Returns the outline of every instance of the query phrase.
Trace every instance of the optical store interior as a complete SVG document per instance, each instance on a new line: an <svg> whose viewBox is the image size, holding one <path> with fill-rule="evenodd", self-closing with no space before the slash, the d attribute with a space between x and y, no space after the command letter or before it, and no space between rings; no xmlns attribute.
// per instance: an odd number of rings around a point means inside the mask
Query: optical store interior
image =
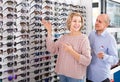
<svg viewBox="0 0 120 82"><path fill-rule="evenodd" d="M68 33L68 31L66 27L66 20L68 16L69 13L73 11L80 12L82 15L84 19L84 28L82 29L82 33L89 35L89 34L94 28L95 22L98 15L103 13L107 13L110 17L111 21L110 22L110 26L107 28L110 33L115 37L117 44L119 60L120 58L120 0L0 0L0 82L59 82L59 78L57 74L54 71L57 59L57 54L53 54L46 50L46 43L47 31L41 22L41 18L51 22L52 24L52 37L53 41L57 41L63 34ZM117 64L111 67L111 78L112 82L120 82L120 60Z"/></svg>

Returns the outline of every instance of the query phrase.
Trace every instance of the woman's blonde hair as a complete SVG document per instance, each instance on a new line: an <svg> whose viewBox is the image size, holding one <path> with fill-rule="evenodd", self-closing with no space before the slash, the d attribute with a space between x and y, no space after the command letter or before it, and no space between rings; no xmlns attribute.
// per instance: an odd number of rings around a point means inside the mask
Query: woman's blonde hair
<svg viewBox="0 0 120 82"><path fill-rule="evenodd" d="M66 23L68 30L70 30L71 22L73 17L75 16L79 16L81 19L81 25L82 25L80 29L81 30L83 28L84 22L83 18L81 14L77 12L74 12L70 13L70 14L67 19L67 23Z"/></svg>

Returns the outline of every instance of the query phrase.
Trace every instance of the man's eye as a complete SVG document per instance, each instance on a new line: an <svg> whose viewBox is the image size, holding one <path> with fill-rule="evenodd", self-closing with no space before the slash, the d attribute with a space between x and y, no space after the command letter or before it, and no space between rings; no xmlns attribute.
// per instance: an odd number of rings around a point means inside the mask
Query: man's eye
<svg viewBox="0 0 120 82"><path fill-rule="evenodd" d="M101 23L100 19L99 21L98 19L97 22Z"/></svg>

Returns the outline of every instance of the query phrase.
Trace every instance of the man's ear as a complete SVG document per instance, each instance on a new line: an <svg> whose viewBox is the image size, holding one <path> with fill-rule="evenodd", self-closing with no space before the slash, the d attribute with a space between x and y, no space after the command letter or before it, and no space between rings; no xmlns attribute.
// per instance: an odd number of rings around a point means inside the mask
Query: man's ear
<svg viewBox="0 0 120 82"><path fill-rule="evenodd" d="M109 25L109 24L104 24L106 25L106 29Z"/></svg>

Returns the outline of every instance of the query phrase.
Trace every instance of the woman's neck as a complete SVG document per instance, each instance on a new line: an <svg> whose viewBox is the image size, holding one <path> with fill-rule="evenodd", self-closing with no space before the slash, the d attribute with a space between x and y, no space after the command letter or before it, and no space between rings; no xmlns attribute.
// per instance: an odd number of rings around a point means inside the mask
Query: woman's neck
<svg viewBox="0 0 120 82"><path fill-rule="evenodd" d="M69 35L72 36L76 36L81 34L80 30L79 32L70 32Z"/></svg>

